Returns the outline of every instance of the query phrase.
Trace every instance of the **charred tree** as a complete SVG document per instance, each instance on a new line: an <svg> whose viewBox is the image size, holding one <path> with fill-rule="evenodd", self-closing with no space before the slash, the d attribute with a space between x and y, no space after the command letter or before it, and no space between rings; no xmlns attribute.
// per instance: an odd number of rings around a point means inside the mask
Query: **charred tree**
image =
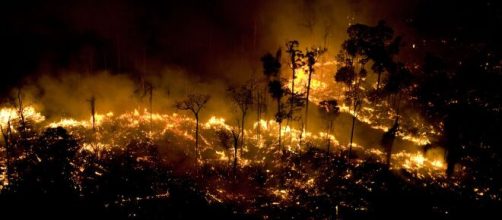
<svg viewBox="0 0 502 220"><path fill-rule="evenodd" d="M306 94L305 107L305 114L304 125L302 129L302 134L306 129L307 131L308 123L309 101L311 85L312 75L314 72L314 66L316 63L320 55L322 55L325 51L326 53L326 49L321 49L317 48L312 50L307 50L306 57L307 58L306 62L308 69L308 77Z"/></svg>
<svg viewBox="0 0 502 220"><path fill-rule="evenodd" d="M265 54L261 59L263 67L263 71L268 81L268 91L271 96L275 101L277 105L277 110L275 114L275 118L278 125L278 143L280 148L282 149L282 122L286 115L282 101L285 93L285 89L283 87L283 80L280 73L281 65L281 50L279 49L275 56L270 53Z"/></svg>
<svg viewBox="0 0 502 220"><path fill-rule="evenodd" d="M349 144L348 161L350 165L350 159L352 151L353 140L356 120L358 112L362 104L362 100L365 92L361 88L361 84L365 79L367 73L364 66L368 60L359 58L357 53L353 53L353 51L344 43L342 52L338 55L339 62L344 63L342 67L338 69L335 75L335 81L343 83L349 88L346 94L345 102L349 105L352 112L352 121ZM356 71L356 66L358 67L358 71Z"/></svg>
<svg viewBox="0 0 502 220"><path fill-rule="evenodd" d="M180 110L189 111L193 114L194 117L196 122L195 135L195 158L198 164L199 157L199 153L198 151L199 145L199 119L200 111L204 108L208 101L209 101L210 97L209 95L201 94L188 94L186 98L184 100L178 101L176 103L176 108Z"/></svg>
<svg viewBox="0 0 502 220"><path fill-rule="evenodd" d="M96 120L95 116L96 112L95 107L96 106L95 103L96 100L94 96L91 96L91 97L88 101L90 105L91 116L92 122L92 127L94 134L96 131Z"/></svg>
<svg viewBox="0 0 502 220"><path fill-rule="evenodd" d="M291 67L292 73L291 81L290 102L290 106L288 115L288 119L292 119L295 111L295 99L297 98L297 94L295 90L295 85L296 73L297 69L302 68L304 65L304 55L301 50L297 49L299 48L299 42L295 40L286 43L286 51L289 55L290 69Z"/></svg>
<svg viewBox="0 0 502 220"><path fill-rule="evenodd" d="M239 127L240 141L241 149L244 145L244 139L245 121L247 114L249 110L252 106L254 101L253 98L253 94L254 86L251 81L245 84L237 87L232 86L228 88L228 92L232 102L237 106L240 112ZM241 152L242 155L242 149Z"/></svg>

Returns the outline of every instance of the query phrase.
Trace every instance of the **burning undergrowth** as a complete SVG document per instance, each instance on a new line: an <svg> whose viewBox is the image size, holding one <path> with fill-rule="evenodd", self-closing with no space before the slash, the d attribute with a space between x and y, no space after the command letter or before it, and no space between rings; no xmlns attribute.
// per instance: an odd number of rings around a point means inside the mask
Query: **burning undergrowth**
<svg viewBox="0 0 502 220"><path fill-rule="evenodd" d="M173 181L181 184L180 179L185 179L194 184L191 189L209 204L222 205L244 215L261 216L265 218L276 216L307 218L326 218L342 216L362 217L371 215L376 209L374 196L397 189L397 185L406 186L405 193L429 192L428 196L435 192L455 196L457 192L464 191L459 184L460 179L447 179L444 174L445 166L440 157L417 153L401 152L392 155L392 170L388 170L384 163L384 153L379 149L354 145L353 159L347 164L347 147L339 143L335 136L321 132L304 134L303 139L298 139L300 131L286 126L281 129L284 147L277 144L278 126L275 121L260 121L244 131L246 139L243 147L236 152L223 134L230 134L234 128L226 123L224 119L213 116L201 124L200 139L200 156L195 159L193 130L196 122L188 116L176 113L168 114L151 113L146 110L136 110L122 114L108 113L102 114L96 113L94 120L62 119L58 121L46 121L44 116L29 107L23 111L33 130L56 129L63 127L78 143L78 149L73 165L75 170L72 174L73 183L80 194L89 196L97 190L87 188L94 181L108 178L112 175L132 175L121 172L131 172L112 165L117 158L129 158L133 172L143 176L145 171L152 179L144 183L148 190L117 191L116 195L105 200L103 206L133 207L151 200L168 199L174 187L183 187L169 182ZM2 108L2 127L12 126L14 134L20 132L17 120L11 120L13 124L6 124L10 119L18 117L16 109ZM444 201L439 201L433 211L440 216L445 215L452 208ZM144 210L134 208L127 209L128 215L145 215ZM473 194L473 198L482 198L489 195ZM170 167L159 175L159 167ZM21 161L27 159L21 154L16 160ZM235 168L233 161L236 154L238 158ZM160 175L168 179L156 179ZM331 144L329 154L326 149Z"/></svg>

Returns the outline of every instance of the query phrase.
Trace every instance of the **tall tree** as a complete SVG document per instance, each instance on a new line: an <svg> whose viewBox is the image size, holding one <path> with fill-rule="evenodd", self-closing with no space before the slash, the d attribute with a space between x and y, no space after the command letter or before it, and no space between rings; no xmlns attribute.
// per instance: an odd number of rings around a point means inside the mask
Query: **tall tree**
<svg viewBox="0 0 502 220"><path fill-rule="evenodd" d="M372 59L373 63L371 68L377 75L376 91L380 89L382 74L386 72L390 72L394 65L393 57L399 52L399 46L401 42L401 37L394 37L394 32L392 28L386 25L385 21L381 21L375 26L371 26L360 24L351 25L347 30L349 37L343 44L343 48L351 55L358 55L361 60L365 60L365 63Z"/></svg>
<svg viewBox="0 0 502 220"><path fill-rule="evenodd" d="M262 89L261 83L257 81L256 86L256 90L254 100L255 100L257 117L257 122L259 123L262 119L264 113L266 113L267 109L267 100L265 95L266 93L266 87ZM261 131L261 125L259 124L256 127L257 136L257 140L260 141Z"/></svg>
<svg viewBox="0 0 502 220"><path fill-rule="evenodd" d="M282 103L282 99L287 91L283 88L284 86L281 80L274 80L269 83L269 94L270 92L272 98L276 100L277 108L277 110L275 116L276 122L277 122L279 126L278 135L278 143L281 148L282 148L282 124L283 120L287 117L288 113L286 112L285 111L284 104Z"/></svg>
<svg viewBox="0 0 502 220"><path fill-rule="evenodd" d="M398 125L400 105L402 96L402 92L406 90L411 84L411 76L410 71L406 68L404 64L394 61L394 57L399 51L401 41L401 37L394 37L394 32L392 28L386 25L384 21L380 21L376 26L369 26L360 24L356 24L349 27L347 31L349 35L349 39L344 42L343 47L345 51L351 58L355 58L363 69L366 63L371 60L372 64L371 68L373 73L377 74L376 91L372 97L380 97L386 94L389 98L389 106L394 109L396 113L396 117L394 125L384 134L381 144L385 148L387 155L387 164L390 164L390 156L393 142ZM381 90L382 73L388 75L383 92ZM357 112L357 105L353 105L353 121L355 121ZM352 129L351 134L351 144L352 141L354 129ZM351 125L354 128L354 123Z"/></svg>
<svg viewBox="0 0 502 220"><path fill-rule="evenodd" d="M343 47L343 51L338 55L339 62L343 63L342 67L338 69L335 75L335 81L343 83L349 88L345 95L345 102L349 105L352 112L352 123L350 136L348 158L349 164L351 155L353 140L356 121L358 112L361 108L364 92L361 88L361 83L365 80L367 73L366 69L364 67L368 59L361 58L357 53L353 53L344 43Z"/></svg>
<svg viewBox="0 0 502 220"><path fill-rule="evenodd" d="M399 120L400 114L401 103L403 96L410 93L412 89L412 84L413 77L410 70L401 62L398 62L393 65L394 67L389 70L389 76L387 80L385 85L382 90L381 95L385 95L389 96L389 100L391 100L390 107L394 109L396 113L396 120Z"/></svg>
<svg viewBox="0 0 502 220"><path fill-rule="evenodd" d="M199 145L199 119L200 111L204 108L208 101L209 101L210 97L209 95L192 93L193 94L188 94L186 98L182 100L176 102L176 108L180 110L190 111L193 115L194 116L196 121L195 136L195 157L198 164L199 157L199 153L198 151Z"/></svg>
<svg viewBox="0 0 502 220"><path fill-rule="evenodd" d="M292 71L291 85L290 98L290 107L288 115L288 118L293 118L293 117L295 110L295 106L297 106L296 99L299 98L299 94L296 93L295 88L296 71L304 66L304 56L303 52L299 49L299 42L295 40L286 43L286 51L289 55L289 59L290 67Z"/></svg>
<svg viewBox="0 0 502 220"><path fill-rule="evenodd" d="M262 62L264 75L267 77L268 83L268 90L271 96L276 102L277 106L277 110L275 116L276 121L279 125L278 138L278 143L280 148L282 149L282 145L281 141L282 135L282 122L284 118L285 118L287 114L284 110L284 106L282 102L282 98L283 98L286 91L283 87L284 87L280 72L281 66L281 50L279 49L275 56L270 53L265 54L261 59Z"/></svg>
<svg viewBox="0 0 502 220"><path fill-rule="evenodd" d="M91 116L92 120L92 128L94 133L96 130L95 124L96 122L95 116L96 112L95 108L96 104L95 105L96 100L94 96L91 96L91 97L88 101L90 105Z"/></svg>
<svg viewBox="0 0 502 220"><path fill-rule="evenodd" d="M245 122L246 116L253 103L253 94L254 86L252 82L249 82L245 84L237 87L232 86L228 88L228 92L231 99L233 103L237 106L240 111L240 118L239 131L240 135L241 155L242 153L242 148L244 145L244 136Z"/></svg>
<svg viewBox="0 0 502 220"><path fill-rule="evenodd" d="M307 87L305 105L305 114L304 125L302 129L303 133L306 129L307 131L308 121L309 104L309 100L311 85L312 75L314 72L314 66L321 55L327 51L326 49L322 49L316 48L311 50L307 50L306 55L306 64L308 68L308 76Z"/></svg>

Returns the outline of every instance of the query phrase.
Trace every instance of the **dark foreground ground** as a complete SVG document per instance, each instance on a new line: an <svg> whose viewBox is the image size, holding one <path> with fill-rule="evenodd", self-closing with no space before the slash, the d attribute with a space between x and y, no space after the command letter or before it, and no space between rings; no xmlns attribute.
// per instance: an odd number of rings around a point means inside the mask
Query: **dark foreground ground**
<svg viewBox="0 0 502 220"><path fill-rule="evenodd" d="M15 189L4 189L0 195L0 210L1 219L138 219L466 219L500 219L502 212L500 200L489 196L480 196L474 192L477 186L474 182L442 179L417 178L415 174L402 170L389 170L382 164L368 160L356 162L349 168L345 166L345 160L335 155L327 161L322 151L313 149L302 155L285 155L281 160L285 165L270 172L263 166L250 166L239 169L235 177L227 165L204 165L197 172L189 171L181 172L170 169L170 165L153 168L146 164L125 162L115 166L110 164L106 165L109 172L98 178L81 179L81 185L65 185L63 179L47 176L49 171L35 174L35 167L31 172L34 178L20 185ZM300 184L302 179L314 175L317 182ZM272 195L275 189L286 189L284 197ZM304 184L312 184L308 188Z"/></svg>

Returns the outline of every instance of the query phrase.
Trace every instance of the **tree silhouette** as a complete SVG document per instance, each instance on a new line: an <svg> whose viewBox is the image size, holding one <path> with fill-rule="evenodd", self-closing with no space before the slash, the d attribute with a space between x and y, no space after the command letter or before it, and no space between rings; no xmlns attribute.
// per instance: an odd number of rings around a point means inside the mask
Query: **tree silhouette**
<svg viewBox="0 0 502 220"><path fill-rule="evenodd" d="M237 106L241 113L240 118L239 131L240 135L240 144L242 149L244 144L244 136L245 122L246 116L254 101L253 98L253 94L254 86L252 82L249 82L245 84L237 87L232 86L228 88L228 92L231 99L233 103Z"/></svg>
<svg viewBox="0 0 502 220"><path fill-rule="evenodd" d="M275 119L276 121L279 125L278 142L280 147L282 148L282 123L285 118L287 118L288 113L285 110L283 102L282 104L282 99L287 91L283 88L284 86L281 80L274 80L270 82L269 83L269 94L270 92L272 98L276 100L277 108L276 114L275 115Z"/></svg>
<svg viewBox="0 0 502 220"><path fill-rule="evenodd" d="M225 129L219 129L221 130L217 130L216 133L218 140L224 149L225 150L231 149L233 148L234 157L235 157L236 153L237 149L235 147L235 138L233 139L234 141L234 145L231 145L232 138L230 132L229 132ZM234 158L234 166L235 167L237 162L236 159L237 158ZM230 155L228 158L229 161L228 162L229 166L231 163L230 161L231 159Z"/></svg>
<svg viewBox="0 0 502 220"><path fill-rule="evenodd" d="M228 143L226 144L227 146L229 141L233 142L232 143L233 153L233 164L232 168L234 176L235 176L237 172L238 160L238 153L239 141L241 137L240 132L233 128L229 130L231 131L230 132L224 131L220 131L218 135L219 135L220 141L224 141Z"/></svg>
<svg viewBox="0 0 502 220"><path fill-rule="evenodd" d="M269 53L265 54L261 59L262 62L264 75L267 77L268 83L268 90L272 98L276 101L277 109L275 116L276 121L279 125L278 139L278 143L282 150L282 123L283 119L287 117L287 113L284 110L284 106L282 102L282 98L283 98L286 91L283 87L283 80L280 73L281 65L280 61L281 59L281 50L279 49L275 56Z"/></svg>
<svg viewBox="0 0 502 220"><path fill-rule="evenodd" d="M280 78L281 62L281 51L280 49L276 52L275 56L270 53L265 54L261 59L263 70L264 75L266 76L269 81L273 79L278 79Z"/></svg>
<svg viewBox="0 0 502 220"><path fill-rule="evenodd" d="M394 65L395 67L390 70L388 79L382 91L382 95L386 95L390 97L391 103L389 103L391 107L395 110L396 114L396 120L398 120L400 116L400 112L401 100L404 94L410 92L412 88L411 88L413 77L409 69L405 67L404 63L398 62Z"/></svg>
<svg viewBox="0 0 502 220"><path fill-rule="evenodd" d="M22 93L21 89L18 89L16 106L18 111L17 111L19 119L19 128L21 135L22 138L26 138L27 121L26 122L25 111L25 107L23 103L22 94Z"/></svg>
<svg viewBox="0 0 502 220"><path fill-rule="evenodd" d="M384 72L390 72L394 67L393 56L397 54L399 50L399 46L401 42L401 37L394 38L393 33L394 33L393 29L386 25L385 21L381 21L375 26L371 26L360 24L351 25L347 30L349 37L343 44L343 48L352 56L359 56L359 58L364 64L371 60L373 61L371 68L377 75L377 81L376 90L380 90L381 77Z"/></svg>
<svg viewBox="0 0 502 220"><path fill-rule="evenodd" d="M208 101L209 101L210 97L209 95L201 94L197 94L193 93L195 94L188 94L186 98L186 99L179 101L176 102L176 108L180 110L189 111L194 115L196 121L195 136L195 156L197 163L199 159L198 144L199 146L199 117L200 111L204 108Z"/></svg>
<svg viewBox="0 0 502 220"><path fill-rule="evenodd" d="M254 94L254 98L256 106L257 122L261 122L264 113L266 113L267 109L267 103L266 94L267 88L263 86L262 85L259 81L254 81L255 85L256 91ZM259 125L257 126L256 127L256 132L257 140L260 141L261 137L261 126Z"/></svg>
<svg viewBox="0 0 502 220"><path fill-rule="evenodd" d="M339 109L337 100L331 99L333 100L325 100L320 102L319 105L319 109L322 115L325 119L327 122L327 132L325 132L329 135L333 133L334 131L334 122L335 118L339 115L340 109ZM327 151L327 155L331 154L330 153L331 138L328 137Z"/></svg>
<svg viewBox="0 0 502 220"><path fill-rule="evenodd" d="M314 66L321 55L327 51L327 49L322 49L316 48L311 50L307 50L306 55L306 64L308 68L308 77L306 93L305 108L305 112L304 127L302 128L302 132L303 132L308 129L307 128L308 124L309 100L311 85L312 75L314 72Z"/></svg>
<svg viewBox="0 0 502 220"><path fill-rule="evenodd" d="M286 51L289 55L290 69L291 67L292 73L291 88L289 102L290 102L289 107L288 119L292 119L294 116L295 110L295 106L299 106L298 105L296 101L299 97L301 97L295 90L295 85L296 73L297 69L302 68L305 64L303 58L304 60L304 55L302 51L298 49L299 47L299 42L295 40L286 43Z"/></svg>
<svg viewBox="0 0 502 220"><path fill-rule="evenodd" d="M92 126L93 132L96 132L96 120L95 116L96 112L95 107L96 109L96 100L94 96L91 96L89 100L88 100L90 107L92 122Z"/></svg>
<svg viewBox="0 0 502 220"><path fill-rule="evenodd" d="M397 129L400 111L400 105L402 96L402 92L409 88L412 78L410 72L403 63L395 62L392 58L399 52L399 48L402 38L393 36L394 32L391 27L387 26L384 21L380 21L375 27L359 24L353 25L348 28L349 39L343 43L343 48L350 57L357 59L365 75L364 65L369 61L373 61L371 68L373 72L377 74L376 97L383 95L388 95L393 101L389 104L396 110L396 117L394 125L384 135L381 143L387 154L387 164L390 165L390 156L392 148L392 143L394 139ZM338 81L351 83L356 77L351 68L346 68L339 77ZM388 72L388 78L385 85L383 93L380 91L382 74ZM355 121L355 116L357 113L357 105L353 105L353 121ZM350 141L352 144L353 132L354 130L352 128ZM354 129L354 122L352 125ZM357 94L352 95L357 96Z"/></svg>
<svg viewBox="0 0 502 220"><path fill-rule="evenodd" d="M357 118L357 114L362 104L364 93L361 88L361 83L366 77L367 73L364 67L368 59L360 58L358 55L351 52L352 48L345 47L346 45L344 43L344 50L339 54L338 58L340 62L344 63L342 67L338 69L335 75L335 81L344 83L349 89L346 93L345 101L347 102L352 110L352 123L350 136L348 158L349 164L351 155L353 139L355 127L355 123ZM355 64L359 66L359 71L356 71Z"/></svg>
<svg viewBox="0 0 502 220"><path fill-rule="evenodd" d="M153 98L154 86L150 82L142 80L142 85L141 83L142 89L142 90L141 98L148 96L149 115L150 123L150 130L152 129L153 119Z"/></svg>

